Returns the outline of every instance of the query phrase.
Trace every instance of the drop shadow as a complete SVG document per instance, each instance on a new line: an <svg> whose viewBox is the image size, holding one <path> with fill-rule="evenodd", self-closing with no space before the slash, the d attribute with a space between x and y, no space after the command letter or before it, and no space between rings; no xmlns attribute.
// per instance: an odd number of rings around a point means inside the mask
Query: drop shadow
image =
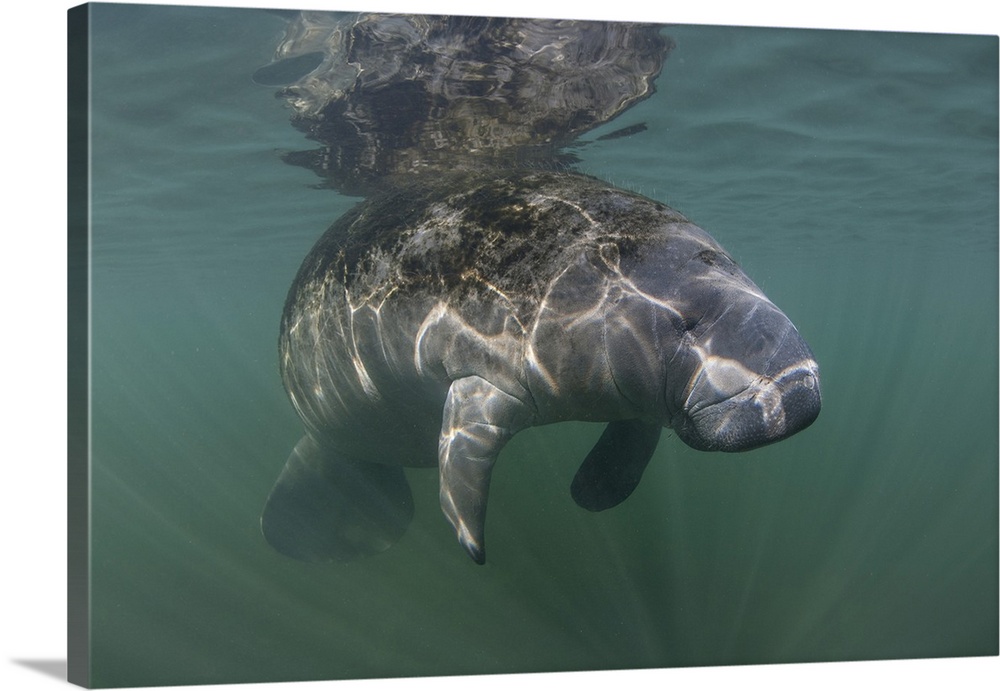
<svg viewBox="0 0 1000 691"><path fill-rule="evenodd" d="M66 659L13 659L12 662L40 673L63 681L67 681L67 674L68 664Z"/></svg>

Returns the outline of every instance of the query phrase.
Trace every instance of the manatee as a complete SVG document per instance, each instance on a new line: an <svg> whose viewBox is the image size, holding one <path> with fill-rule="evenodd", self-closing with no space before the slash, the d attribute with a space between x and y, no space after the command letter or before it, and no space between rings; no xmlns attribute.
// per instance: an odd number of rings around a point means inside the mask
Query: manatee
<svg viewBox="0 0 1000 691"><path fill-rule="evenodd" d="M485 563L485 527L491 472L506 442L528 427L574 420L608 423L569 487L582 508L598 512L618 505L634 491L666 427L695 450L739 452L781 440L809 426L822 406L818 367L813 354L789 319L772 303L719 244L680 213L660 203L574 172L513 170L416 177L368 198L332 225L306 257L288 293L280 325L281 379L305 429L268 499L261 518L264 537L281 553L309 561L346 561L377 553L400 539L413 515L413 499L402 467L438 467L441 508L465 550L477 564Z"/></svg>
<svg viewBox="0 0 1000 691"><path fill-rule="evenodd" d="M308 254L291 286L281 320L279 348L283 384L306 429L269 494L260 520L264 537L282 554L309 561L349 561L382 552L403 537L415 508L403 467L438 468L441 509L474 562L484 564L486 511L492 468L508 440L528 427L574 420L606 422L605 430L581 464L569 488L574 501L589 512L610 509L631 496L667 427L696 450L737 452L776 442L810 425L821 405L818 364L793 325L710 236L670 207L571 170L581 136L650 96L673 43L655 24L560 20L302 12L292 18L271 62L254 73L255 82L281 87L294 125L320 148L284 154L284 161L315 171L324 186L365 199L328 229ZM600 142L641 134L650 128L638 122L596 138Z"/></svg>

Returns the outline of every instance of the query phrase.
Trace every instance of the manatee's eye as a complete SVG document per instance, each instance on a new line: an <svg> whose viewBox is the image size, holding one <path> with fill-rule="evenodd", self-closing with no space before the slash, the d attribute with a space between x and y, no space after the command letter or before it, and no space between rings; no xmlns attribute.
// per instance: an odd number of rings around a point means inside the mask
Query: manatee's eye
<svg viewBox="0 0 1000 691"><path fill-rule="evenodd" d="M728 254L710 249L705 249L698 252L693 258L708 266L719 269L731 275L735 275L738 271L738 264Z"/></svg>
<svg viewBox="0 0 1000 691"><path fill-rule="evenodd" d="M718 253L713 250L706 249L696 253L696 258L705 264L710 266L714 266L718 263L719 257Z"/></svg>
<svg viewBox="0 0 1000 691"><path fill-rule="evenodd" d="M691 317L682 319L679 325L681 333L686 333L692 331L697 327L700 322L700 319Z"/></svg>

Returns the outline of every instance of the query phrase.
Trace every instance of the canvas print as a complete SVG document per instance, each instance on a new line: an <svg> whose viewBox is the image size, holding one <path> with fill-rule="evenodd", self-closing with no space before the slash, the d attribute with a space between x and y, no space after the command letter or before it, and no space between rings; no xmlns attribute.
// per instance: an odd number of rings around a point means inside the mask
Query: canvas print
<svg viewBox="0 0 1000 691"><path fill-rule="evenodd" d="M651 24L638 22L96 3L70 10L70 680L90 688L997 655L998 37Z"/></svg>

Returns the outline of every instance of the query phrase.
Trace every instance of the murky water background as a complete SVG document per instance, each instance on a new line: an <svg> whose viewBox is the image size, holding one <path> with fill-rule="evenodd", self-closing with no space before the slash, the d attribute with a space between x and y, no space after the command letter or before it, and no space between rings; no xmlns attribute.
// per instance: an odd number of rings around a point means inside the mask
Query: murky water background
<svg viewBox="0 0 1000 691"><path fill-rule="evenodd" d="M479 568L462 552L437 506L437 479L432 471L409 471L417 516L400 544L380 556L348 566L316 566L285 559L267 547L258 530L259 509L301 429L278 378L276 346L279 314L292 277L314 240L355 201L313 187L312 173L282 164L278 151L310 148L272 91L249 81L253 70L269 61L284 22L261 10L98 6L93 23L93 682L108 686L997 654L998 620L997 42L996 38L677 26L666 31L678 43L658 82L659 93L585 139L644 121L645 133L581 146L582 170L671 204L714 235L793 321L812 346L823 371L824 410L813 427L778 445L736 456L695 452L666 435L637 492L616 510L591 515L572 503L568 483L602 428L582 423L528 430L505 448L494 474L488 523L489 563Z"/></svg>

